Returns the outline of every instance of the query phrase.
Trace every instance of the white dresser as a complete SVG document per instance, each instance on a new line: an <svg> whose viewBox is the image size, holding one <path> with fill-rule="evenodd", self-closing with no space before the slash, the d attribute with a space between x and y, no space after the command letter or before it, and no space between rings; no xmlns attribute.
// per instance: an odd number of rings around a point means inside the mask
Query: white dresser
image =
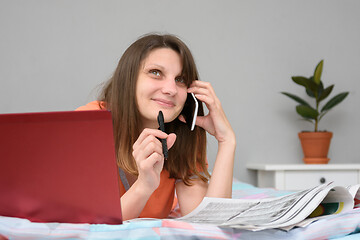
<svg viewBox="0 0 360 240"><path fill-rule="evenodd" d="M360 164L263 164L259 163L259 164L253 163L255 164L247 164L247 169L253 170L257 171L257 187L269 187L281 190L300 190L309 188L323 183L327 183L333 181L335 185L344 186L352 185L360 183Z"/></svg>

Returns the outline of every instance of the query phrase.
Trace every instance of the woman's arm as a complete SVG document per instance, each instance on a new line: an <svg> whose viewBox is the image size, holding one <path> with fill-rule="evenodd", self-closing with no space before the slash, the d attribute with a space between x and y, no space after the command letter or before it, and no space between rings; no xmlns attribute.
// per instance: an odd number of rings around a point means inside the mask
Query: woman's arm
<svg viewBox="0 0 360 240"><path fill-rule="evenodd" d="M190 212L202 201L203 197L216 197L231 198L232 191L233 171L234 160L236 144L236 140L235 135L228 120L227 119L220 102L215 93L210 83L199 81L195 81L188 90L188 92L193 92L199 100L204 102L209 110L209 115L197 118L196 125L203 128L217 139L218 143L218 150L211 178L208 184L198 179L193 180L193 186L187 186L182 182L176 183L176 189L182 214L185 215Z"/></svg>
<svg viewBox="0 0 360 240"><path fill-rule="evenodd" d="M176 134L167 134L159 130L153 129L144 129L133 146L133 154L138 170L139 174L135 182L121 198L122 214L124 220L132 219L138 217L142 211L151 195L158 187L160 183L160 174L163 168L164 160L161 143L157 138L166 139L169 149L173 145L176 139Z"/></svg>
<svg viewBox="0 0 360 240"><path fill-rule="evenodd" d="M140 185L142 184L138 182L140 181L135 181L134 183L129 189L121 198L121 204L122 214L123 220L127 220L132 219L139 217L139 216L146 204L152 193L152 192L145 188Z"/></svg>

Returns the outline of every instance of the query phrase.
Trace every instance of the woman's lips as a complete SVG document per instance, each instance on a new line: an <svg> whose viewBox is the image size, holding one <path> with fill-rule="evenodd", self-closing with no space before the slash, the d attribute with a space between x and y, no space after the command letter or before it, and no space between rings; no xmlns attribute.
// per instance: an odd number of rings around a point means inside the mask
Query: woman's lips
<svg viewBox="0 0 360 240"><path fill-rule="evenodd" d="M158 98L152 100L154 101L160 105L162 106L169 107L173 107L176 105L171 101L170 101L162 99L156 99Z"/></svg>

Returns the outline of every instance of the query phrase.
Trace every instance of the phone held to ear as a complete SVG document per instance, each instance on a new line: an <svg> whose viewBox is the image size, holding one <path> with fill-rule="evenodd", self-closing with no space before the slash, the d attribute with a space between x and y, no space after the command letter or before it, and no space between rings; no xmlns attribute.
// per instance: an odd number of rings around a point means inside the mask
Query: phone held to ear
<svg viewBox="0 0 360 240"><path fill-rule="evenodd" d="M197 116L198 114L198 101L193 93L188 93L188 94L184 107L182 114L184 116L186 123L192 132L194 130Z"/></svg>
<svg viewBox="0 0 360 240"><path fill-rule="evenodd" d="M194 130L197 116L198 112L198 102L194 94L192 92L191 95L194 101L195 107L193 113L192 117L193 115L192 121L191 128L190 128L192 132Z"/></svg>

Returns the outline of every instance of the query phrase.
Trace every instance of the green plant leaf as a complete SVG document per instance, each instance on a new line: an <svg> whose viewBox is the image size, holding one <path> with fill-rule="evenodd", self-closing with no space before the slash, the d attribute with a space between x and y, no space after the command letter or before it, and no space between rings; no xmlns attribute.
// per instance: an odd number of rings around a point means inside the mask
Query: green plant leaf
<svg viewBox="0 0 360 240"><path fill-rule="evenodd" d="M322 81L320 81L320 82L317 86L317 100L319 103L319 99L322 94L324 90L324 87Z"/></svg>
<svg viewBox="0 0 360 240"><path fill-rule="evenodd" d="M300 76L293 76L292 79L296 84L304 86L308 95L311 96L311 94L314 96L316 96L317 92L317 88L318 88L317 84L311 79ZM309 94L308 92L311 92L310 95Z"/></svg>
<svg viewBox="0 0 360 240"><path fill-rule="evenodd" d="M313 89L308 88L310 87L306 88L306 92L308 96L312 98L316 98L315 94L315 90L314 92L316 84L312 83L314 84L311 85L315 85L313 87ZM306 84L311 84L311 82L313 82L313 77L311 77L309 78L310 82Z"/></svg>
<svg viewBox="0 0 360 240"><path fill-rule="evenodd" d="M310 108L310 106L306 101L295 95L285 92L280 92L283 94L294 100L302 105L309 106Z"/></svg>
<svg viewBox="0 0 360 240"><path fill-rule="evenodd" d="M308 78L301 76L293 76L292 79L296 84L304 86L306 89L308 85L307 80L308 82Z"/></svg>
<svg viewBox="0 0 360 240"><path fill-rule="evenodd" d="M323 67L323 60L321 60L316 67L314 73L314 81L316 84L320 84L321 78Z"/></svg>
<svg viewBox="0 0 360 240"><path fill-rule="evenodd" d="M319 100L319 102L323 100L327 97L329 96L333 89L334 85L332 85L323 90L321 94L320 95L318 102Z"/></svg>
<svg viewBox="0 0 360 240"><path fill-rule="evenodd" d="M306 119L313 119L315 120L318 116L319 114L317 110L311 107L303 105L298 105L297 107L296 105L296 110L299 115Z"/></svg>
<svg viewBox="0 0 360 240"><path fill-rule="evenodd" d="M314 98L315 98L315 96L313 92L308 89L306 89L306 92L309 97Z"/></svg>
<svg viewBox="0 0 360 240"><path fill-rule="evenodd" d="M328 101L321 110L321 112L328 111L341 102L346 98L349 93L350 92L344 92L342 93L341 93L337 95Z"/></svg>
<svg viewBox="0 0 360 240"><path fill-rule="evenodd" d="M319 85L315 83L312 77L310 78L309 78L307 83L308 85L308 89L312 92L315 97L317 97L319 86Z"/></svg>

